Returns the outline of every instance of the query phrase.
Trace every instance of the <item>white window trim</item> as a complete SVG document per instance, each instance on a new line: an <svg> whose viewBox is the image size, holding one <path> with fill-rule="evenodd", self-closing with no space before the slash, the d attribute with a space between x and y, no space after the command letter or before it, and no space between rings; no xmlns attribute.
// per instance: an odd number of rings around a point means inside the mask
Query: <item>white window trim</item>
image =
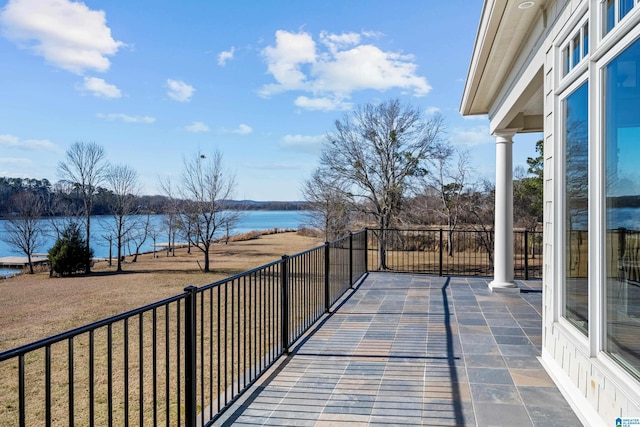
<svg viewBox="0 0 640 427"><path fill-rule="evenodd" d="M603 41L610 37L614 33L625 30L620 30L621 24L626 25L634 14L637 16L640 12L640 0L635 0L633 8L621 19L619 17L619 5L621 0L615 0L614 9L614 26L606 33L606 26L607 22L606 17L606 0L600 0L600 4L598 8L598 16L599 14L598 25L599 30L598 35L599 39Z"/></svg>
<svg viewBox="0 0 640 427"><path fill-rule="evenodd" d="M556 96L557 127L557 140L555 158L559 160L555 164L556 174L555 178L557 195L555 220L557 225L556 230L556 240L553 245L557 248L557 255L555 259L561 261L557 264L555 283L559 284L557 294L554 321L586 349L588 344L588 337L574 325L566 319L566 301L565 297L566 279L566 220L565 216L566 206L565 192L566 188L566 161L565 106L566 99L585 83L589 85L588 73L584 72L580 75L575 75L572 82L560 93ZM591 292L591 283L593 279L591 275L591 262L589 262L589 275L588 279L589 295ZM591 310L588 310L589 318L588 334L591 334ZM590 122L592 106L588 105L589 124ZM589 198L591 195L591 180L589 175ZM589 251L591 251L591 238L589 238ZM589 225L591 220L591 213L589 209ZM591 137L587 145L591 145ZM588 88L590 94L591 88ZM588 202L591 203L591 197Z"/></svg>
<svg viewBox="0 0 640 427"><path fill-rule="evenodd" d="M600 163L595 164L596 157L590 158L590 174L593 178L594 187L589 193L594 197L592 206L590 201L589 215L596 244L589 248L591 259L603 259L606 255L606 191L605 155L606 147L604 122L605 118L605 99L606 93L605 82L606 66L633 43L640 39L640 27L628 25L635 20L628 20L623 28L627 28L627 33L623 34L621 29L616 32L616 45L609 41L598 53L599 59L593 63L591 72L592 78L591 83L596 101L589 105L595 107L593 112L590 112L590 123L589 127L591 134L597 136L596 141L590 146ZM632 374L625 369L606 352L606 333L607 329L606 308L606 262L597 262L593 267L593 277L599 279L592 282L589 291L594 293L590 301L590 314L597 311L597 319L593 319L593 326L590 318L590 354L598 361L597 366L621 388L629 396L633 396L636 400L640 400L640 392L637 386L639 380ZM640 6L625 16L627 19L633 12L636 20L640 19ZM603 52L605 47L609 47L609 51ZM640 3L636 0L636 6Z"/></svg>
<svg viewBox="0 0 640 427"><path fill-rule="evenodd" d="M572 30L562 38L563 42L558 45L557 49L559 52L559 79L561 82L565 80L571 80L582 73L584 64L588 62L591 49L591 39L593 30L589 24L589 13L584 13L576 24L571 26ZM578 62L574 64L573 62L574 40L579 34L580 44L579 58ZM588 43L587 54L584 53L584 30L586 26L589 38ZM566 49L568 53L569 69L565 74L566 67L564 53Z"/></svg>

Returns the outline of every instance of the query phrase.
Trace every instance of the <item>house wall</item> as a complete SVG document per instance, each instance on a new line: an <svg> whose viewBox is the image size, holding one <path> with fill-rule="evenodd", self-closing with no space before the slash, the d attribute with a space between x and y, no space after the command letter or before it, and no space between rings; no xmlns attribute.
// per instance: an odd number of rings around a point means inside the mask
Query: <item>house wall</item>
<svg viewBox="0 0 640 427"><path fill-rule="evenodd" d="M640 382L603 352L605 299L604 248L605 227L601 209L598 205L604 202L603 189L596 187L603 173L602 148L601 104L602 92L601 59L613 45L610 37L607 45L599 45L597 34L600 26L602 0L558 0L547 5L545 12L531 32L530 37L514 64L513 70L500 95L490 111L491 131L498 130L519 107L514 101L527 84L527 78L542 66L544 85L544 255L543 276L543 345L541 361L563 393L586 425L615 425L616 417L640 417ZM563 294L565 245L564 236L564 205L563 98L577 83L562 78L560 49L574 29L583 24L585 15L589 17L590 55L579 74L589 77L589 175L590 179L589 266L589 321L588 338L563 317L564 298ZM640 31L640 3L634 9L634 23L627 23L627 39ZM623 40L623 34L615 40Z"/></svg>

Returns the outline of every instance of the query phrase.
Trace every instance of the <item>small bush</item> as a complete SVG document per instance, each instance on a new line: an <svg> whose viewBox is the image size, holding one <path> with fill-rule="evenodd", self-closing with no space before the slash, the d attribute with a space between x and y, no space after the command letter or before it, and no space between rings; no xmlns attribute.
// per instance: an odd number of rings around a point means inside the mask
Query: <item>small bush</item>
<svg viewBox="0 0 640 427"><path fill-rule="evenodd" d="M60 275L70 275L79 271L84 272L90 264L93 256L93 250L86 250L86 241L82 235L78 224L72 223L61 234L56 241L54 245L48 252L48 259L52 273Z"/></svg>

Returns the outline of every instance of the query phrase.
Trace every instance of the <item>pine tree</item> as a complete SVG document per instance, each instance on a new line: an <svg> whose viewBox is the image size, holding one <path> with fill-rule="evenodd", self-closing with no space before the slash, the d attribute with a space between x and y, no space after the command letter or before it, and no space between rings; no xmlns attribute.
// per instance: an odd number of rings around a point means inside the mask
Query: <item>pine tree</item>
<svg viewBox="0 0 640 427"><path fill-rule="evenodd" d="M93 250L87 248L86 241L81 233L80 227L78 223L70 223L57 239L54 245L48 252L48 259L52 273L63 275L70 275L79 271L86 271L91 262L93 255Z"/></svg>

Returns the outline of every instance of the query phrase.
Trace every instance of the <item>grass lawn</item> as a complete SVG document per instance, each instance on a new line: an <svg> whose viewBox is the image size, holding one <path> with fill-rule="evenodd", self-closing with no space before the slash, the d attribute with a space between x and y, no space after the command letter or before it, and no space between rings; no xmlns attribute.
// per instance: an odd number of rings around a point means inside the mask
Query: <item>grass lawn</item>
<svg viewBox="0 0 640 427"><path fill-rule="evenodd" d="M211 273L202 273L197 261L203 264L203 253L193 247L189 255L186 248L176 249L175 256L166 257L166 252L158 252L155 259L152 254L142 254L134 264L127 256L122 273L115 273L115 266L109 267L106 261L97 262L91 275L59 278L49 278L48 270L31 275L25 274L0 281L0 352L154 302L182 293L184 288L190 285L201 286L276 260L285 254L291 255L322 244L320 239L299 235L295 231L275 234L263 235L256 239L214 245L211 255Z"/></svg>

